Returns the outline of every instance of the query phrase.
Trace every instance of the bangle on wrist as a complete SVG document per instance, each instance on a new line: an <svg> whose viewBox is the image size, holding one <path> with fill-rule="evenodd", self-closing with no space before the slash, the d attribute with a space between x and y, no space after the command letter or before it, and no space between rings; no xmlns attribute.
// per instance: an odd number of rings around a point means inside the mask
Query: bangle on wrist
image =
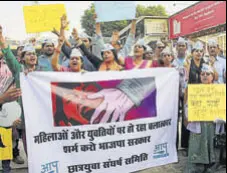
<svg viewBox="0 0 227 173"><path fill-rule="evenodd" d="M59 53L60 55L61 51L62 50L60 50L56 48L55 47L55 52Z"/></svg>

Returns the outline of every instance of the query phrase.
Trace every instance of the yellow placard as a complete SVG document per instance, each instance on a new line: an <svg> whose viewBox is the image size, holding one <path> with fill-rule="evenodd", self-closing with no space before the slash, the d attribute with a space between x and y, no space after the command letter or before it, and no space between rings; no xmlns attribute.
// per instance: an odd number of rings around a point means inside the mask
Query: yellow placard
<svg viewBox="0 0 227 173"><path fill-rule="evenodd" d="M188 90L188 121L213 121L217 119L222 119L226 121L226 85L222 84L213 84L209 85L189 85Z"/></svg>
<svg viewBox="0 0 227 173"><path fill-rule="evenodd" d="M35 33L51 31L54 29L52 28L60 29L60 19L64 13L65 14L66 14L66 10L64 4L53 4L49 5L43 5L25 6L23 7L25 24L27 34L28 33Z"/></svg>
<svg viewBox="0 0 227 173"><path fill-rule="evenodd" d="M8 129L2 128L0 126L0 160L12 160L13 158L12 147L13 149L12 144L12 129Z"/></svg>

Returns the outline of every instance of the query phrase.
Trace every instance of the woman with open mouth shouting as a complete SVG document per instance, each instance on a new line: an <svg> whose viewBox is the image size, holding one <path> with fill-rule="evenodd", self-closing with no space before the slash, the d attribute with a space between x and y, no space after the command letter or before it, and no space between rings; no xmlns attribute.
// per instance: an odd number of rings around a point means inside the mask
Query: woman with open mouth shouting
<svg viewBox="0 0 227 173"><path fill-rule="evenodd" d="M70 55L69 67L66 67L62 66L58 63L59 61L59 56L61 52L61 49L64 43L64 37L60 36L58 40L58 45L53 56L52 61L52 66L54 70L54 71L69 72L83 72L83 61L81 52L76 48L73 48Z"/></svg>

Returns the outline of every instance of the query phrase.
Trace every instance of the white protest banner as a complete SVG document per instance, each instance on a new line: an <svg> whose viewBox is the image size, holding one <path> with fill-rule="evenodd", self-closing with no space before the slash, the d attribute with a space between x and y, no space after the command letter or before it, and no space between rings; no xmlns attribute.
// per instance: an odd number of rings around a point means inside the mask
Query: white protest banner
<svg viewBox="0 0 227 173"><path fill-rule="evenodd" d="M135 19L136 15L136 6L135 1L95 1L95 9L97 16L96 22L108 22L113 21L130 20Z"/></svg>
<svg viewBox="0 0 227 173"><path fill-rule="evenodd" d="M129 173L152 167L164 165L178 161L176 147L178 96L179 76L176 69L150 69L115 72L70 73L68 73L38 72L29 73L27 77L21 74L21 80L22 94L25 117L28 150L29 170L30 173L50 172L55 173L71 173L82 172L105 173L110 172Z"/></svg>

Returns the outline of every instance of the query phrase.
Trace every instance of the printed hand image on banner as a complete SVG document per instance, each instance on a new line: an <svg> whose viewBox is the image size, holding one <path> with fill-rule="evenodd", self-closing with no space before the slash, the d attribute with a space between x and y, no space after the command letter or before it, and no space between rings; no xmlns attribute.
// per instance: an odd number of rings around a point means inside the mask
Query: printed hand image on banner
<svg viewBox="0 0 227 173"><path fill-rule="evenodd" d="M86 172L99 173L130 173L172 163L178 162L176 146L177 132L178 103L179 91L175 89L179 87L179 72L171 68L162 68L158 69L145 69L141 70L82 73L60 73L56 74L51 72L34 72L26 76L22 72L20 77L21 81L22 95L25 117L27 143L28 149L29 173L38 173L42 172L55 173L70 173L75 172L82 173Z"/></svg>
<svg viewBox="0 0 227 173"><path fill-rule="evenodd" d="M97 124L113 122L118 122L137 119L146 118L157 117L156 98L156 85L154 76L147 78L138 78L122 80L103 81L86 83L51 83L52 97L53 116L54 118L55 126L72 126L92 124Z"/></svg>

